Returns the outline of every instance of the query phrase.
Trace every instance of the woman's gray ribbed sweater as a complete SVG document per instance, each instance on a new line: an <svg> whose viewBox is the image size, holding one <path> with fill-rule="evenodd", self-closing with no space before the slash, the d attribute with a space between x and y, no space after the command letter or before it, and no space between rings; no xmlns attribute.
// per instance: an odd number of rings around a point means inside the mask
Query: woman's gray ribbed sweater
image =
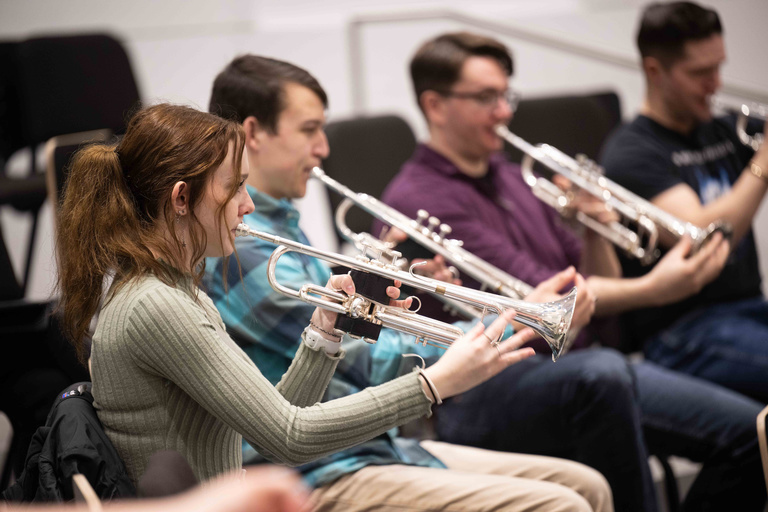
<svg viewBox="0 0 768 512"><path fill-rule="evenodd" d="M101 311L93 341L91 357L93 389L97 411L107 433L122 457L134 483L141 477L151 453L166 449L176 450L188 460L200 481L241 467L241 437L274 462L297 465L365 441L393 427L429 413L431 403L423 391L417 374L413 373L353 395L322 404L318 403L343 353L334 358L301 345L293 363L276 387L271 385L252 362L227 336L221 319L212 302L202 291L196 303L190 280L182 280L174 289L152 275L122 286Z"/></svg>

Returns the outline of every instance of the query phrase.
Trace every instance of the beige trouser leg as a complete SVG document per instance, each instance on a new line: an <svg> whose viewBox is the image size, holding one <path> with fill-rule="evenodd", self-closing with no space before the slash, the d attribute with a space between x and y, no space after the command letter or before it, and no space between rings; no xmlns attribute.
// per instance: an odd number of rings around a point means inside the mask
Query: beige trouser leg
<svg viewBox="0 0 768 512"><path fill-rule="evenodd" d="M315 502L314 510L319 512L336 511L436 511L457 512L484 511L609 512L613 510L610 488L601 474L585 466L574 462L553 458L491 451L424 440L422 446L443 461L449 469L434 469L401 465L369 466L314 491L312 497Z"/></svg>

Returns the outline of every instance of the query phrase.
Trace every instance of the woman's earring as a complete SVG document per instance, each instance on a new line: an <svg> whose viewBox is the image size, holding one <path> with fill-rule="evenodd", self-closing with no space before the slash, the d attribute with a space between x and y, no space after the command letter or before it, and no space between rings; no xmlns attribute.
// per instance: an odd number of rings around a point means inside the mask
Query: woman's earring
<svg viewBox="0 0 768 512"><path fill-rule="evenodd" d="M181 215L185 215L185 210L180 208L177 212L176 219L177 224L180 223L181 219ZM186 243L184 238L182 234L181 240L181 244L183 248L186 248Z"/></svg>

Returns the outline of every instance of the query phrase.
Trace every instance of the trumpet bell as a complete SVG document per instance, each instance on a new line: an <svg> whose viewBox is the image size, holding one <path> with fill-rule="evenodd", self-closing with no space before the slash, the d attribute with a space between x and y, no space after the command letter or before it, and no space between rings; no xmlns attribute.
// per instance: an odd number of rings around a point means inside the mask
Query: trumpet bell
<svg viewBox="0 0 768 512"><path fill-rule="evenodd" d="M571 323L575 307L575 303L577 298L577 291L575 286L567 295L558 301L542 304L543 308L539 313L538 332L545 339L552 351L552 360L555 361L562 355L568 352L575 336L569 335Z"/></svg>

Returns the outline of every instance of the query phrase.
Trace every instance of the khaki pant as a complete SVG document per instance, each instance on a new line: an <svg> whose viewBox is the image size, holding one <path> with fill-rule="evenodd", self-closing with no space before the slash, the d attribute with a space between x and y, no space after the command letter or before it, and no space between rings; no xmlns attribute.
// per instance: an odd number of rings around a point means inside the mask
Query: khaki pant
<svg viewBox="0 0 768 512"><path fill-rule="evenodd" d="M613 510L612 496L608 483L600 473L579 463L548 457L498 452L432 441L422 441L422 446L442 461L449 470L399 465L369 466L314 491L312 497L315 503L313 510L318 512L337 511L448 511L452 512L487 511L581 511L609 512Z"/></svg>

